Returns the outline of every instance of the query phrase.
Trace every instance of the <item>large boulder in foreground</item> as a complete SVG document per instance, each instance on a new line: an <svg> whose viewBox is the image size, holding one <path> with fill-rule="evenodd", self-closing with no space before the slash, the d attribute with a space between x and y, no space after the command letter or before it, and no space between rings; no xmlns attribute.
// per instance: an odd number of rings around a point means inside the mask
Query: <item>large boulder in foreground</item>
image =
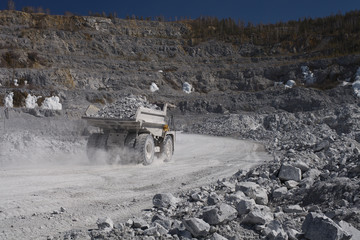
<svg viewBox="0 0 360 240"><path fill-rule="evenodd" d="M306 238L310 240L349 240L352 236L346 232L337 224L334 221L322 214L314 213L312 212L307 215L303 224L302 227L303 232Z"/></svg>

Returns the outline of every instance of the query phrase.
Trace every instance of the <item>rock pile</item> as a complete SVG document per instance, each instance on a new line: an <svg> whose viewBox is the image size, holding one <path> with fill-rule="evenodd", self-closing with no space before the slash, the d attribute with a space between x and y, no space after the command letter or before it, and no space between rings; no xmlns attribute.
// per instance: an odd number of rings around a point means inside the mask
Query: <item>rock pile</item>
<svg viewBox="0 0 360 240"><path fill-rule="evenodd" d="M96 114L92 115L92 117L114 118L125 119L134 119L137 111L139 107L143 107L160 110L158 106L149 103L146 99L146 98L134 96L135 95L132 95L122 98L111 104L107 105L103 108L99 110Z"/></svg>
<svg viewBox="0 0 360 240"><path fill-rule="evenodd" d="M115 224L111 231L93 230L89 232L89 236L94 239L193 239L281 239L285 240L300 239L306 240L325 239L343 240L358 239L360 232L360 146L359 142L360 116L357 104L347 104L340 106L334 106L325 110L317 110L306 112L296 112L276 111L269 113L211 116L199 124L188 126L188 131L206 134L227 135L263 141L267 150L274 156L273 160L246 172L241 170L233 176L201 188L181 193L176 198L170 193L154 195L153 208L144 212L142 217L131 219L125 223Z"/></svg>

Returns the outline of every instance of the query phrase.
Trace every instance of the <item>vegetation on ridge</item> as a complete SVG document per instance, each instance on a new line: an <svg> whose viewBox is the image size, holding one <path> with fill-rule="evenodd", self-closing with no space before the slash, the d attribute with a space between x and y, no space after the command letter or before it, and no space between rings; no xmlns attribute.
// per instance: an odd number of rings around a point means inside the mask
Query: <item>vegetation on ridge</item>
<svg viewBox="0 0 360 240"><path fill-rule="evenodd" d="M269 50L276 45L293 53L305 53L311 51L318 51L325 55L336 55L356 53L360 52L360 11L356 10L347 13L343 15L339 14L326 17L313 19L309 18L300 19L296 21L281 22L274 24L262 24L254 25L250 23L246 25L240 21L236 23L233 19L229 18L220 20L213 17L202 17L195 20L186 21L192 28L190 37L195 44L212 39L225 41L237 45L246 43L268 47Z"/></svg>

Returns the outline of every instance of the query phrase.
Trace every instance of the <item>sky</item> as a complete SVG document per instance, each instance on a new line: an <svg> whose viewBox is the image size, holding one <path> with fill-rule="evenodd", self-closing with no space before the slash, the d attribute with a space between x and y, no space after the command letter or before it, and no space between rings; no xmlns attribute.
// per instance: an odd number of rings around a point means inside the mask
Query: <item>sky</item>
<svg viewBox="0 0 360 240"><path fill-rule="evenodd" d="M255 24L262 23L275 23L280 21L297 20L304 17L310 17L314 18L328 16L332 14L343 13L353 10L360 10L360 0L182 0L180 1L162 0L81 0L13 0L17 10L21 10L24 6L42 7L44 9L50 9L50 14L62 15L67 11L81 15L88 15L89 11L110 13L115 11L121 19L131 15L149 17L164 16L167 20L172 19L189 18L194 19L203 16L209 16L221 18L226 18L230 17L235 20L241 20L246 23L251 22ZM7 9L7 0L0 0L0 9Z"/></svg>

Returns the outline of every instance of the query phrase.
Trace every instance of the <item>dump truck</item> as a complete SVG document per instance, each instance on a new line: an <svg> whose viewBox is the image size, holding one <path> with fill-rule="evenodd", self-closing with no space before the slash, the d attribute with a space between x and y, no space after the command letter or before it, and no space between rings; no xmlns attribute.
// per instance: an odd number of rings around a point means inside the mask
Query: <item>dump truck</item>
<svg viewBox="0 0 360 240"><path fill-rule="evenodd" d="M90 161L95 161L99 152L103 152L109 163L113 163L118 158L127 158L126 161L141 163L144 165L150 165L156 156L167 162L171 161L174 151L174 145L176 136L175 131L171 131L169 126L173 126L173 118L167 118L167 110L168 104L163 104L162 110L158 110L145 107L139 107L136 112L134 118L130 119L108 118L101 117L83 116L82 118L87 121L87 125L95 127L98 131L91 134L88 139L87 146L87 156Z"/></svg>

